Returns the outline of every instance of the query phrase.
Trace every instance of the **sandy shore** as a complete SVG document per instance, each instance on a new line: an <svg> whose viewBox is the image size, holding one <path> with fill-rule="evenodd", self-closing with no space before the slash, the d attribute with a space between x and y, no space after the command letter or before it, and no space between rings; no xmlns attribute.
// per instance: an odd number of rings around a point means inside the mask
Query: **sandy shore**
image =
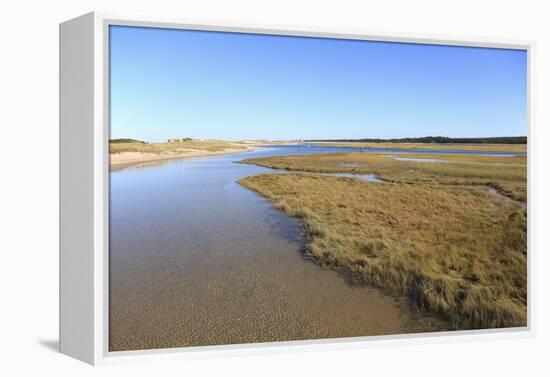
<svg viewBox="0 0 550 377"><path fill-rule="evenodd" d="M141 165L175 159L179 159L218 155L251 151L259 148L251 146L246 149L227 149L220 151L192 150L188 150L175 153L170 152L159 154L155 153L133 152L123 152L110 154L110 170L111 172L123 169L128 167Z"/></svg>

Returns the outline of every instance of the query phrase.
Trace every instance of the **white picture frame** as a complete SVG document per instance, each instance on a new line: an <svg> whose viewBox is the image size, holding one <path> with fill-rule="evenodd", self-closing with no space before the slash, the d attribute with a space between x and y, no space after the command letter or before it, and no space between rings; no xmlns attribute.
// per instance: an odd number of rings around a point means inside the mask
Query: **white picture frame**
<svg viewBox="0 0 550 377"><path fill-rule="evenodd" d="M296 350L339 349L413 343L463 341L533 336L535 332L534 303L534 263L536 256L533 243L534 195L533 173L535 169L533 143L528 144L528 324L526 328L458 331L424 334L345 338L334 340L318 340L136 351L109 352L108 347L108 270L108 182L109 178L108 155L108 139L109 131L108 54L109 50L108 29L109 25L124 25L193 30L202 30L298 36L311 36L348 39L520 49L527 51L528 71L528 139L534 138L533 111L533 55L536 47L533 41L460 38L451 36L409 34L275 25L260 25L220 22L213 23L92 12L60 24L60 352L91 364L102 364L159 359L174 359L242 354L260 354L274 352L292 352Z"/></svg>

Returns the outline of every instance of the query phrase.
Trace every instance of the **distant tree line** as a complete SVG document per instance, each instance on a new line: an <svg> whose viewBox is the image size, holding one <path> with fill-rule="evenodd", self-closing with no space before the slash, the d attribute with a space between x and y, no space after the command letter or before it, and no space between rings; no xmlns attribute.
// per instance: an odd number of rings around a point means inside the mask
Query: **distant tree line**
<svg viewBox="0 0 550 377"><path fill-rule="evenodd" d="M312 140L305 140L309 142L318 142L322 141L329 142L373 142L371 143L380 142L407 143L427 143L448 144L453 143L458 144L462 143L475 144L527 144L527 136L497 137L471 138L455 138L440 136L425 136L427 137L407 138L381 139L372 138L356 139L334 139Z"/></svg>
<svg viewBox="0 0 550 377"><path fill-rule="evenodd" d="M136 143L147 144L143 141L142 141L134 139L124 138L120 138L122 139L114 139L110 140L110 143Z"/></svg>

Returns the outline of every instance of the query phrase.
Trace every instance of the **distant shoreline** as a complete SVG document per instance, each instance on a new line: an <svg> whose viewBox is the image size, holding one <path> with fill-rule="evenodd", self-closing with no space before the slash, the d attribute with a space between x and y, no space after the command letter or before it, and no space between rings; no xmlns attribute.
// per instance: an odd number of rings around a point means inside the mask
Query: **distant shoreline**
<svg viewBox="0 0 550 377"><path fill-rule="evenodd" d="M437 136L426 136L424 137L416 137L394 138L386 139L372 138L350 139L310 139L304 141L311 142L332 142L375 143L411 143L434 144L527 144L527 136L512 136L490 137L461 137L457 138L453 137Z"/></svg>
<svg viewBox="0 0 550 377"><path fill-rule="evenodd" d="M197 157L203 157L251 151L259 148L263 145L295 145L300 143L294 141L278 142L232 142L218 141L214 142L192 141L176 143L150 144L135 140L127 139L127 142L111 144L109 158L109 171L114 172L130 167L177 159L183 159ZM351 142L318 141L308 143L314 146L366 148L372 148L422 150L475 150L496 152L527 153L527 144L455 144L379 142L361 143L355 141ZM219 147L219 150L202 149L206 147Z"/></svg>
<svg viewBox="0 0 550 377"><path fill-rule="evenodd" d="M527 152L527 144L469 144L420 143L390 142L356 142L358 141L348 142L317 141L308 143L315 146L351 147L358 148L364 147L365 148L395 149L424 150L453 150L476 151L483 151L525 153Z"/></svg>

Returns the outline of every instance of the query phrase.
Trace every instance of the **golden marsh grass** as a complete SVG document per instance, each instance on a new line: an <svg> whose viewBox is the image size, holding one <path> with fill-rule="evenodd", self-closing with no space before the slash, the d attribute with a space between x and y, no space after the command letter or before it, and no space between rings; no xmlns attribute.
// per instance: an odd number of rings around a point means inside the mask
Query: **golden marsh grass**
<svg viewBox="0 0 550 377"><path fill-rule="evenodd" d="M354 152L352 153L320 154L301 156L283 156L264 158L246 159L241 162L277 169L323 173L375 174L381 179L390 182L406 184L476 185L483 185L493 187L502 194L516 200L526 201L527 192L526 179L527 175L526 156L513 156L509 157L481 155L441 155L408 153L398 154L379 154ZM423 159L427 158L441 160L446 162L422 162L397 160L391 157Z"/></svg>
<svg viewBox="0 0 550 377"><path fill-rule="evenodd" d="M517 200L525 200L526 184L526 170L524 157L467 156L438 156L429 158L446 159L447 163L397 161L386 156L363 153L277 157L244 160L244 162L280 169L326 173L337 172L375 174L389 183L373 183L351 178L294 173L284 174L267 174L242 178L239 183L269 199L275 207L294 217L301 218L308 239L307 252L328 265L349 269L363 276L367 281L396 293L408 294L420 309L442 315L456 328L483 328L525 326L527 298L527 213L521 206L489 193L487 186L493 187L501 193Z"/></svg>

